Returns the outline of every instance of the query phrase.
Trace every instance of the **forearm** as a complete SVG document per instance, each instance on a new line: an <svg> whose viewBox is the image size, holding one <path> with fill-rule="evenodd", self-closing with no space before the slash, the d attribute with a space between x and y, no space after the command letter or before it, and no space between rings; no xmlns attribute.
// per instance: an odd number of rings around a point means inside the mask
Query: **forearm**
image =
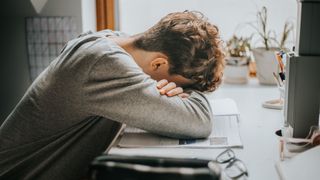
<svg viewBox="0 0 320 180"><path fill-rule="evenodd" d="M200 138L207 137L211 131L211 117L212 115L210 106L204 95L194 91L188 98L182 98L177 96L173 97L161 96L155 86L155 82L149 79L143 84L138 84L121 89L110 90L109 93L113 96L108 96L106 100L100 99L87 103L93 107L97 107L92 111L107 118L149 131L158 134L172 137L187 138Z"/></svg>
<svg viewBox="0 0 320 180"><path fill-rule="evenodd" d="M150 123L155 122L160 122L158 123L150 124L150 127L144 128L152 132L163 135L172 137L185 138L204 138L209 136L211 132L212 126L212 114L210 106L207 100L204 95L196 92L192 92L189 98L181 98L177 96L168 99L173 99L178 104L170 105L164 105L167 107L163 107L163 104L159 104L155 103L155 106L159 106L156 111L151 112L153 119Z"/></svg>
<svg viewBox="0 0 320 180"><path fill-rule="evenodd" d="M102 59L96 64L92 70L88 80L84 84L83 90L84 104L84 111L87 111L89 116L100 116L146 130L155 133L171 137L188 138L200 138L207 137L211 131L211 117L212 115L210 106L207 100L203 94L194 91L188 98L182 98L178 96L170 97L160 94L157 88L157 82L153 80L145 74L134 64L126 63L126 69L119 68L119 63L125 63L126 57L118 58L122 60L114 62L110 54L106 60ZM119 57L121 54L117 54Z"/></svg>

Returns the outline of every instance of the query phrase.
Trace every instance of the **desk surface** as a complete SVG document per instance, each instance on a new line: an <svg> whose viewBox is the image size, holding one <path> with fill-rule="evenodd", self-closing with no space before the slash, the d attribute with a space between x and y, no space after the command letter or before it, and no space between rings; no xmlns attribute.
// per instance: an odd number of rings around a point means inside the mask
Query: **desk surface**
<svg viewBox="0 0 320 180"><path fill-rule="evenodd" d="M244 149L233 149L235 152L237 157L245 163L249 172L249 179L256 180L272 180L279 179L275 168L275 164L279 159L279 148L278 139L274 132L283 126L283 111L278 110L266 109L262 107L262 102L279 97L279 90L274 86L260 86L256 79L251 79L247 85L229 85L225 84L215 92L207 96L211 99L222 98L231 98L235 100L238 106L240 113L240 131L242 140L244 145ZM111 148L109 153L113 154L132 155L148 155L172 157L180 157L197 158L214 159L224 149L188 149L170 148L166 149L148 148L132 148L128 149L124 148Z"/></svg>

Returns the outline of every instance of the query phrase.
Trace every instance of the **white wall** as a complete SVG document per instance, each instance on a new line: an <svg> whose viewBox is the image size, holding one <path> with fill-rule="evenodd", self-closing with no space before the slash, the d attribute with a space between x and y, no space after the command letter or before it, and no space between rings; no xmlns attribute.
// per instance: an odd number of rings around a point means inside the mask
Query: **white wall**
<svg viewBox="0 0 320 180"><path fill-rule="evenodd" d="M42 16L72 16L75 18L76 26L77 24L78 33L81 33L82 31L82 22L81 5L81 1L77 0L48 0L46 4L42 10L40 14Z"/></svg>
<svg viewBox="0 0 320 180"><path fill-rule="evenodd" d="M260 8L265 5L268 9L269 19L269 27L273 29L278 33L282 32L284 22L289 19L296 21L297 7L297 2L294 0L119 0L119 27L121 31L131 34L142 32L153 25L162 17L171 12L189 10L196 10L201 12L208 17L211 22L215 24L220 28L222 37L225 40L229 38L236 32L241 35L251 35L254 31L253 29L248 27L249 26L239 28L239 25L248 22L255 21L256 15L256 11L261 9ZM294 39L294 33L290 37L292 42Z"/></svg>
<svg viewBox="0 0 320 180"><path fill-rule="evenodd" d="M81 6L82 8L82 31L85 32L90 30L92 31L96 31L96 1L94 0L82 0Z"/></svg>
<svg viewBox="0 0 320 180"><path fill-rule="evenodd" d="M90 30L95 31L96 31L96 17L95 0L48 0L41 12L40 15L45 16L73 16L75 19L79 33Z"/></svg>

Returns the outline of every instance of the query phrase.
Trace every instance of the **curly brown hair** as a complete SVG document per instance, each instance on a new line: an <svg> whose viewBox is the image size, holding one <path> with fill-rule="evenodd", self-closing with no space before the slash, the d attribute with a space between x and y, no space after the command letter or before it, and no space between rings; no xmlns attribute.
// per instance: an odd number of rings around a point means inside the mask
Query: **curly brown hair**
<svg viewBox="0 0 320 180"><path fill-rule="evenodd" d="M152 51L161 52L168 56L170 65L169 70L169 74L177 74L189 79L194 80L195 83L190 87L200 91L215 91L221 82L224 65L224 54L222 50L218 27L208 22L207 18L204 17L202 13L193 11L185 11L183 12L179 12L171 13L164 17L155 25L145 32L139 35L134 44L136 47L147 51Z"/></svg>

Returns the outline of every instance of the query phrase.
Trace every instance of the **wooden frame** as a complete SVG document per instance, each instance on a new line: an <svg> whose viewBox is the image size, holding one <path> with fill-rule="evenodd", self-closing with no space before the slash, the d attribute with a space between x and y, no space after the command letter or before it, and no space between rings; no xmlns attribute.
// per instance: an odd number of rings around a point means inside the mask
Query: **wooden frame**
<svg viewBox="0 0 320 180"><path fill-rule="evenodd" d="M99 31L105 29L109 29L114 30L115 26L115 12L114 5L115 7L114 0L96 0L96 7L97 25L97 31Z"/></svg>

